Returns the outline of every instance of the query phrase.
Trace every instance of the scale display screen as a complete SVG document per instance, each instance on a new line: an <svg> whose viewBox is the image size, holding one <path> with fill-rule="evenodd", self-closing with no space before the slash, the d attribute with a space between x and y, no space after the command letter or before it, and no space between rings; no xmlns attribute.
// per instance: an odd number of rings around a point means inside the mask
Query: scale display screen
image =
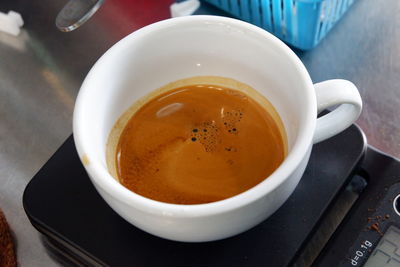
<svg viewBox="0 0 400 267"><path fill-rule="evenodd" d="M384 235L383 235L378 244L365 264L364 267L400 267L400 229L394 226L390 226Z"/></svg>

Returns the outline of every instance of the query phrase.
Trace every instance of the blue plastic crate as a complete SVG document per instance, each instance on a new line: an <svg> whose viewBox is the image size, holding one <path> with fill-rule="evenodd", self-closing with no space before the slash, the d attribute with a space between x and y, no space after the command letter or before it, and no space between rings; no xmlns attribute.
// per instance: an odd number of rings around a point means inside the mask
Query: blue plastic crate
<svg viewBox="0 0 400 267"><path fill-rule="evenodd" d="M307 50L312 48L317 45L348 9L355 0L203 0L214 5L223 10L236 17L261 27L265 29L284 41L300 49Z"/></svg>

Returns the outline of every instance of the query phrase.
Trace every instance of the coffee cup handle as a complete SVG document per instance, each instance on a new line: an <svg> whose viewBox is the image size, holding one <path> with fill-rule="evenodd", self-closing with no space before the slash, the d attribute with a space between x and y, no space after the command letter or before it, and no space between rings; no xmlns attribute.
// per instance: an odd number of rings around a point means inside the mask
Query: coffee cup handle
<svg viewBox="0 0 400 267"><path fill-rule="evenodd" d="M318 143L339 133L344 130L357 120L362 110L362 101L358 90L354 84L347 80L335 79L314 84L317 100L317 109L318 113L329 107L336 105L340 105L329 113L317 119L315 132L313 139L313 143Z"/></svg>

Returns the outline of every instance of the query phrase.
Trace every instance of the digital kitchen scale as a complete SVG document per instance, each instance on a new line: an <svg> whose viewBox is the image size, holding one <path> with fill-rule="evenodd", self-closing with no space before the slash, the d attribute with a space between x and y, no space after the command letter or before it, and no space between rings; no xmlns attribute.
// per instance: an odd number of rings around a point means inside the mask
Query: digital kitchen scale
<svg viewBox="0 0 400 267"><path fill-rule="evenodd" d="M270 266L274 267L293 266L361 266L368 260L367 266L400 266L400 217L397 211L397 204L400 209L400 162L367 146L363 132L355 125L338 135L314 146L306 171L295 191L279 210L264 222L249 231L225 240L203 243L184 243L165 240L146 233L129 224L115 213L100 197L91 183L76 153L72 136L69 138L29 183L24 193L23 202L25 210L32 224L42 235L44 243L50 253L57 259L69 265L110 266Z"/></svg>

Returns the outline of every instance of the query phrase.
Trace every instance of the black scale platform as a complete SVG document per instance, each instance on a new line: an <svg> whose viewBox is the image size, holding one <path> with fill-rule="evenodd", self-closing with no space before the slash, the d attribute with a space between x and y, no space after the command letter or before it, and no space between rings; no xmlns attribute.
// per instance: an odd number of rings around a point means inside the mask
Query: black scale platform
<svg viewBox="0 0 400 267"><path fill-rule="evenodd" d="M314 146L307 169L295 191L286 203L272 216L256 227L240 235L220 241L204 243L183 243L164 240L141 231L120 218L100 197L91 183L76 153L72 136L68 139L31 181L25 190L23 201L25 210L32 223L43 235L46 246L61 259L70 263L88 265L137 266L290 266L298 262L299 255L304 251L328 210L340 192L344 190L358 168L367 147L363 133L359 128L353 125L349 129L330 139Z"/></svg>

